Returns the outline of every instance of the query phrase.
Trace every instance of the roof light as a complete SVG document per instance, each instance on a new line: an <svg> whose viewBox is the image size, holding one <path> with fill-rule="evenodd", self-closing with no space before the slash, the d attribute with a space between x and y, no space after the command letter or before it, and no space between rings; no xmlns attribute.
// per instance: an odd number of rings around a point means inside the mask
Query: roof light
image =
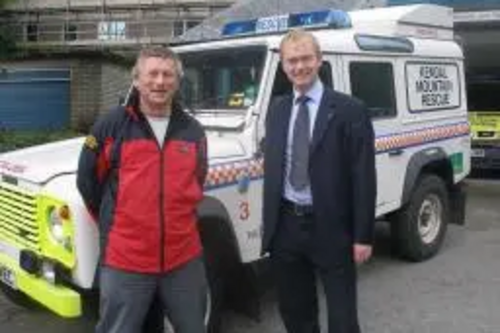
<svg viewBox="0 0 500 333"><path fill-rule="evenodd" d="M243 35L247 34L251 34L255 33L257 20L253 20L249 21L241 21L231 22L227 24L223 27L222 35L225 36Z"/></svg>
<svg viewBox="0 0 500 333"><path fill-rule="evenodd" d="M272 16L249 20L231 22L225 25L222 31L222 36L252 35L269 33L283 31L294 28L316 28L325 27L338 29L351 27L351 21L347 12L339 10L324 10L310 12L279 15Z"/></svg>
<svg viewBox="0 0 500 333"><path fill-rule="evenodd" d="M340 29L343 28L348 28L352 27L350 18L347 12L340 10L325 10L321 11L318 11L306 13L290 14L289 19L289 28L304 27L327 27Z"/></svg>

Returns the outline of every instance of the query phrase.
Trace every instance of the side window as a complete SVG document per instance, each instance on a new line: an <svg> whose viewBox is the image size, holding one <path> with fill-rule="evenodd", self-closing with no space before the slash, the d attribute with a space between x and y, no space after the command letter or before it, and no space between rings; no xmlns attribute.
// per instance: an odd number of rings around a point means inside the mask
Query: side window
<svg viewBox="0 0 500 333"><path fill-rule="evenodd" d="M368 107L372 119L392 117L397 115L393 71L392 63L364 62L351 62L349 67L350 75L351 89L352 95L362 100Z"/></svg>
<svg viewBox="0 0 500 333"><path fill-rule="evenodd" d="M278 65L278 70L277 70L273 87L272 96L278 96L292 93L292 85L283 70L280 62ZM332 71L331 64L327 61L323 61L322 66L321 66L318 74L320 78L324 85L333 88Z"/></svg>

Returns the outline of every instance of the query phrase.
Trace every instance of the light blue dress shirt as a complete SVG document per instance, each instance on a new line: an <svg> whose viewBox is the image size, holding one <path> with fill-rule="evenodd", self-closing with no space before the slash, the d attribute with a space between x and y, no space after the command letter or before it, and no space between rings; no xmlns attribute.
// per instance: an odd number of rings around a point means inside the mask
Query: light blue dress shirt
<svg viewBox="0 0 500 333"><path fill-rule="evenodd" d="M295 103L296 99L300 96L300 92L294 91L294 96L288 132L285 161L286 161L283 197L295 203L305 205L312 204L312 196L310 186L306 187L304 190L296 191L289 182L289 176L291 168L291 157L294 125L298 110L299 105ZM307 103L310 118L310 135L311 141L313 134L316 120L319 107L324 90L324 86L318 77L306 95L310 99Z"/></svg>

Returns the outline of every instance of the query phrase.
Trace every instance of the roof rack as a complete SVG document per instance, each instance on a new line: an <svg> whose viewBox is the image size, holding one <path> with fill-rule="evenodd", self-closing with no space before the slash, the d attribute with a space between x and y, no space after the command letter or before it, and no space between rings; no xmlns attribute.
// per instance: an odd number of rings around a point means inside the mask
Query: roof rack
<svg viewBox="0 0 500 333"><path fill-rule="evenodd" d="M427 38L447 40L453 40L454 36L453 31L453 8L430 4L398 6L359 10L349 12L354 30L358 32L365 33L385 35Z"/></svg>

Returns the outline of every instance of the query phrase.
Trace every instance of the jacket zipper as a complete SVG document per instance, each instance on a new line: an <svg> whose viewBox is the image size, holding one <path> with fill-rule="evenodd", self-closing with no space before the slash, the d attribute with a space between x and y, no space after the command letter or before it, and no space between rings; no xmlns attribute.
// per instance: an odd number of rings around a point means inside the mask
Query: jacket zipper
<svg viewBox="0 0 500 333"><path fill-rule="evenodd" d="M165 244L165 218L164 214L165 210L164 203L164 147L166 143L164 139L163 147L159 147L160 155L160 206L160 264L160 270L162 274L165 269L165 250L164 252Z"/></svg>
<svg viewBox="0 0 500 333"><path fill-rule="evenodd" d="M160 273L163 273L165 269L165 255L164 251L165 245L165 234L164 195L164 185L163 187L164 179L164 151L170 126L170 122L173 120L170 118L169 122L163 142L163 146L160 145L152 128L147 119L145 119L146 126L149 132L150 136L155 142L159 152L160 156L159 179L159 198L160 202L159 205L160 227L160 246L159 250L160 258L159 269L160 267Z"/></svg>
<svg viewBox="0 0 500 333"><path fill-rule="evenodd" d="M164 190L165 192L164 183L164 179L165 171L164 173L165 161L165 151L167 144L168 138L170 135L173 123L173 116L171 112L169 119L169 122L163 140L162 146L158 145L160 153L160 203L160 230L161 234L160 241L160 261L161 259L160 267L162 274L165 270L166 255L164 249L166 249L165 242L166 219L165 215Z"/></svg>

